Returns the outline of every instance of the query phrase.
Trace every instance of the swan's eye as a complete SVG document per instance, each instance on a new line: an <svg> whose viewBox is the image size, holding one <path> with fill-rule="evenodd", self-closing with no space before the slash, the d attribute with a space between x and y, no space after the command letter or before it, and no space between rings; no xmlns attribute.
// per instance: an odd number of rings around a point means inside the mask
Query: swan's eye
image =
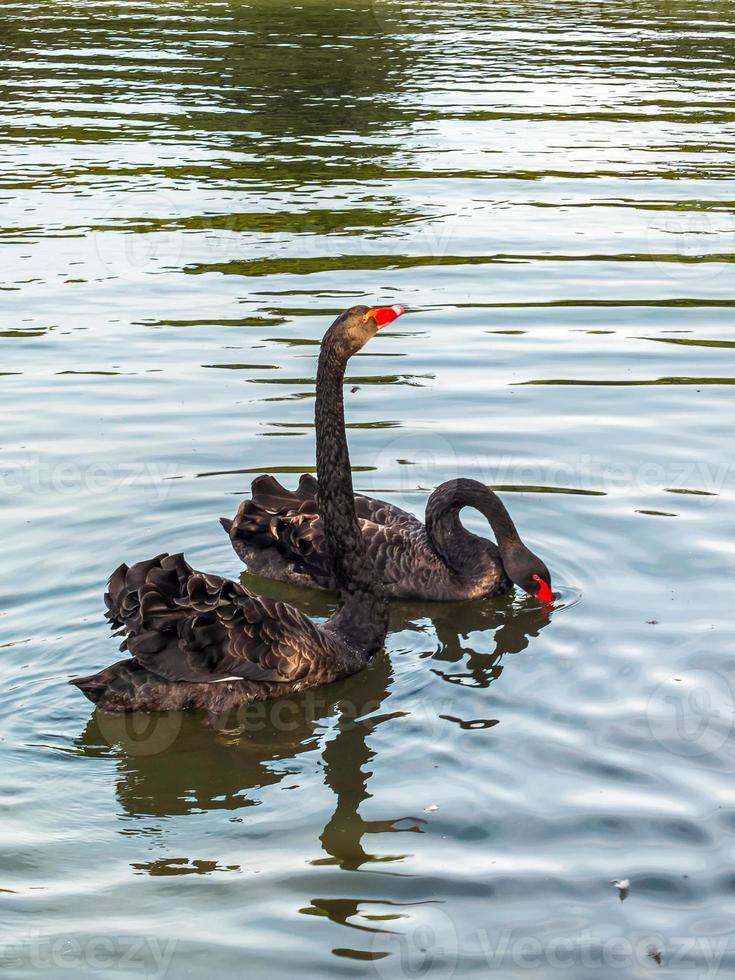
<svg viewBox="0 0 735 980"><path fill-rule="evenodd" d="M535 598L544 603L553 603L554 599L554 595L549 583L547 582L538 575L534 574L531 579L536 582L539 587L538 591L535 594Z"/></svg>

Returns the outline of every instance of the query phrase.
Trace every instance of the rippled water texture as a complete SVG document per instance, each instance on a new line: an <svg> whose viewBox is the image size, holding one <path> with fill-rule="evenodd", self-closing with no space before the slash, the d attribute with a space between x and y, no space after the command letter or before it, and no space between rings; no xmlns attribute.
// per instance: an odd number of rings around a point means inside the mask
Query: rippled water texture
<svg viewBox="0 0 735 980"><path fill-rule="evenodd" d="M731 2L306 2L4 2L0 10L0 387L1 409L0 960L9 976L323 977L712 977L735 975L735 791L733 787L733 399L735 29ZM550 564L564 603L550 616L522 596L459 606L395 605L386 650L364 674L221 731L200 717L98 718L66 678L110 663L117 654L102 617L104 581L117 563L184 548L194 565L236 577L242 571L216 518L233 514L254 473L273 472L290 484L314 463L313 403L316 344L329 320L347 305L403 302L412 312L351 363L347 407L356 485L421 513L431 488L459 473L500 488L526 539ZM316 615L327 614L328 598L271 587Z"/></svg>

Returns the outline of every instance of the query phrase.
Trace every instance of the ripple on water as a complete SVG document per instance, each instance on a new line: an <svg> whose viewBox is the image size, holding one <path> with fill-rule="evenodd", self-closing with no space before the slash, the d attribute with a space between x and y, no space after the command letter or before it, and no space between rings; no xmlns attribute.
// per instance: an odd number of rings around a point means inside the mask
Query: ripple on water
<svg viewBox="0 0 735 980"><path fill-rule="evenodd" d="M728 454L733 428L733 48L730 4L715 0L694 14L682 4L613 0L602 5L384 0L360 4L78 3L26 0L2 4L0 290L1 499L0 898L7 930L0 957L18 979L56 970L111 973L131 958L149 975L240 976L244 954L259 977L421 973L428 978L545 975L562 954L565 977L648 975L655 966L690 977L735 970L732 763L733 673L730 619L735 488ZM117 563L184 547L195 565L237 578L243 570L218 524L262 471L291 482L314 469L313 406L317 346L325 324L349 304L402 302L411 314L366 349L346 380L348 428L355 486L421 514L432 488L460 474L482 481L501 495L524 538L549 564L558 601L550 612L520 593L474 604L394 604L386 650L359 676L219 726L204 716L96 716L65 680L118 656L103 619L103 584ZM334 599L244 575L242 582L324 618ZM468 528L487 535L481 515L463 512Z"/></svg>

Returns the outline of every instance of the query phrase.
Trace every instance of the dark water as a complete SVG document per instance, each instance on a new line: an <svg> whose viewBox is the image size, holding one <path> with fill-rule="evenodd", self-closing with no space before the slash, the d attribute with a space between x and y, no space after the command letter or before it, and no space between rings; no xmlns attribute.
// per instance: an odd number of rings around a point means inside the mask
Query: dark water
<svg viewBox="0 0 735 980"><path fill-rule="evenodd" d="M733 781L733 425L735 258L735 27L731 2L462 3L4 2L0 11L0 387L1 409L0 960L8 976L307 977L708 977L735 975L735 791ZM116 650L101 618L104 581L118 562L185 548L194 565L229 575L241 572L216 519L232 513L255 473L297 474L312 467L315 345L332 316L350 304L403 302L413 313L352 363L348 415L356 484L420 512L432 487L459 473L499 486L529 543L547 559L565 601L550 617L522 596L460 606L395 606L387 649L364 674L289 704L255 711L239 729L213 730L202 717L97 719L66 678L111 662ZM287 593L318 616L329 608L321 596ZM624 902L612 879L630 881Z"/></svg>

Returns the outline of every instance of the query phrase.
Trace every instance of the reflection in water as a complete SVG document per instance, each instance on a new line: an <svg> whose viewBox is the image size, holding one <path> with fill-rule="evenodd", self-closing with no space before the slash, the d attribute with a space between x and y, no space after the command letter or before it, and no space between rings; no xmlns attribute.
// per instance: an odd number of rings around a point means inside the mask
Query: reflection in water
<svg viewBox="0 0 735 980"><path fill-rule="evenodd" d="M238 810L259 804L261 791L298 771L291 763L306 753L320 753L324 784L332 791L337 803L319 838L327 857L314 860L314 865L334 865L353 872L366 864L391 864L407 856L403 853L375 855L366 850L362 839L368 834L421 833L425 818L405 813L389 819L367 820L360 815L361 804L371 796L368 786L376 753L369 740L379 726L403 714L389 709L394 673L390 657L384 652L360 675L289 699L252 704L222 719L189 713L144 716L94 714L76 744L86 756L116 758L118 768L117 797L128 817L166 817L212 810ZM502 675L504 655L520 653L549 621L549 613L532 605L519 608L507 597L499 601L433 605L429 616L423 606L394 606L390 627L397 632L435 633L436 647L422 655L435 665L432 673L446 682L485 688ZM210 862L164 859L134 866L153 875L200 874L215 870L234 870ZM301 591L302 606L309 615L327 615L330 598L319 592ZM497 719L485 723L443 715L465 728L488 727L498 723ZM492 652L479 652L472 645L485 645L490 634L494 640ZM437 665L466 663L466 670L453 672ZM294 590L271 582L282 594ZM336 908L327 913L342 920ZM243 578L252 583L255 578L244 573Z"/></svg>
<svg viewBox="0 0 735 980"><path fill-rule="evenodd" d="M639 928L720 944L719 921L732 895L731 747L709 739L732 712L728 607L734 490L723 448L732 443L733 206L735 70L731 1L607 0L603 3L465 0L307 0L168 0L164 3L8 0L0 4L0 144L6 164L0 187L0 389L7 432L0 445L2 567L0 752L3 777L0 898L7 933L22 933L31 909L51 944L79 934L110 936L109 907L127 909L121 928L177 945L169 976L240 976L244 956L257 977L357 975L354 959L394 952L385 975L436 976L390 940L439 937L445 912L460 934L463 961L435 963L442 975L485 976L488 959L471 960L470 933L517 935L556 911L561 936L584 955ZM93 719L62 679L97 659L108 640L99 616L101 585L117 561L185 544L200 567L232 571L230 546L213 525L261 471L296 476L312 467L313 346L326 319L374 294L421 312L384 349L406 357L361 359L350 407L350 443L361 490L411 499L458 473L503 485L526 533L553 558L560 581L580 583L587 602L544 623L537 608L502 600L470 607L394 607L390 650L365 673L306 701L212 726L206 718ZM153 895L198 916L151 916ZM513 978L541 971L506 960L490 972ZM280 594L322 616L329 598ZM679 678L701 679L714 716ZM609 881L629 878L633 897L621 906ZM331 923L396 931L375 937ZM261 436L304 431L299 441ZM688 736L706 727L701 747Z"/></svg>
<svg viewBox="0 0 735 980"><path fill-rule="evenodd" d="M458 605L448 604L445 608L437 604L432 606L430 623L435 627L439 648L431 655L432 661L449 664L464 663L465 669L453 672L437 666L432 668L436 674L449 683L480 688L486 688L503 673L503 656L520 653L528 647L530 638L537 636L550 621L550 613L548 609L526 600L519 609L508 595L492 601L469 602ZM473 648L473 643L485 645L490 634L494 641L494 649L478 651Z"/></svg>
<svg viewBox="0 0 735 980"><path fill-rule="evenodd" d="M354 715L342 713L335 737L328 741L323 751L324 781L336 798L335 810L320 836L320 841L329 858L315 860L314 864L334 864L346 870L356 870L366 863L398 861L404 854L376 856L366 853L362 843L363 836L370 833L405 832L420 832L421 819L409 817L390 820L368 821L359 816L359 806L370 796L367 786L372 771L367 768L376 755L368 742L368 738L378 726L396 715L381 711L388 696L393 675L389 657L382 653L371 667L369 680L373 699L370 705L363 705L367 710Z"/></svg>
<svg viewBox="0 0 735 980"><path fill-rule="evenodd" d="M389 706L395 678L390 656L384 651L362 674L285 701L263 702L249 706L234 719L209 719L186 713L176 714L157 742L155 727L146 740L130 730L136 716L93 715L77 744L85 755L115 756L118 768L117 795L128 817L164 817L213 810L239 810L259 804L262 790L298 773L297 757L319 753L324 784L332 792L336 803L318 838L326 856L310 859L313 867L333 866L350 873L365 870L391 876L402 875L397 866L412 854L403 847L375 854L364 843L368 834L421 834L428 819L409 812L382 819L365 819L359 809L370 797L369 784L378 753L370 739L379 727L406 714ZM453 673L434 665L432 674L442 681L484 688L502 675L504 655L520 653L550 620L548 613L528 602L519 608L507 597L500 600L430 606L394 605L390 625L396 633L434 635L433 648L421 655L433 665L466 663L466 671ZM359 896L324 894L312 897L299 911L360 932L387 935L418 906L434 906L435 899L398 900L363 889ZM240 865L177 856L132 862L134 872L158 878L240 872ZM244 572L243 581L284 593L298 594L308 615L328 615L330 596L259 579ZM467 729L495 727L497 719L484 721L439 714L440 724L450 720ZM385 951L342 948L333 953L350 959L383 958ZM149 827L127 828L122 833L150 833ZM493 650L483 653L474 647L486 646L491 635ZM429 664L420 664L422 674Z"/></svg>

